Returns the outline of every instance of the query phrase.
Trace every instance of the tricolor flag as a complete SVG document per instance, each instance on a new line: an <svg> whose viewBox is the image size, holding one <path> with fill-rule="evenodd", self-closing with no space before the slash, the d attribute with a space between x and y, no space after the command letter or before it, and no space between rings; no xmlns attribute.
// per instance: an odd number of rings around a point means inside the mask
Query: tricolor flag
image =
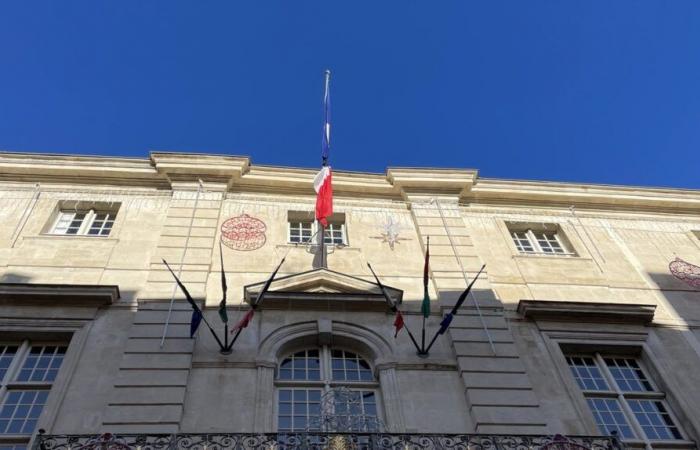
<svg viewBox="0 0 700 450"><path fill-rule="evenodd" d="M424 291L424 297L421 306L421 311L425 319L430 317L430 302L428 285L429 283L429 237L428 235L424 267L423 283Z"/></svg>
<svg viewBox="0 0 700 450"><path fill-rule="evenodd" d="M327 226L327 218L333 214L332 183L331 182L332 175L330 166L323 166L314 179L314 188L317 194L315 214L316 219L320 221L324 228Z"/></svg>
<svg viewBox="0 0 700 450"><path fill-rule="evenodd" d="M332 190L332 172L328 162L330 146L330 93L329 89L330 75L330 71L326 71L324 102L324 120L322 138L322 167L314 179L314 188L317 195L315 215L316 219L319 220L323 227L327 227L327 218L333 213Z"/></svg>
<svg viewBox="0 0 700 450"><path fill-rule="evenodd" d="M254 315L255 310L263 300L264 296L269 289L271 284L282 265L285 261L284 257L279 264L272 273L270 277L266 281L261 290L258 294L254 303L251 303L251 308L244 316L235 326L231 331L232 333L248 326Z"/></svg>

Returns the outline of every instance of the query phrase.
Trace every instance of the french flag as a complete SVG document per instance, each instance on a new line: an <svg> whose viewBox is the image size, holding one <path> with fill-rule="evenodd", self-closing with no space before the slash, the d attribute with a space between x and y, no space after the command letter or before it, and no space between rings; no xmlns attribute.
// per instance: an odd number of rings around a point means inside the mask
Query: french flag
<svg viewBox="0 0 700 450"><path fill-rule="evenodd" d="M314 188L317 194L315 215L317 220L319 220L323 227L327 227L327 218L333 214L332 195L332 172L330 166L328 166L328 159L330 147L330 94L329 90L330 72L328 69L325 74L324 115L324 120L322 142L322 167L314 179Z"/></svg>
<svg viewBox="0 0 700 450"><path fill-rule="evenodd" d="M332 172L330 166L323 166L314 179L314 188L317 194L315 213L316 219L319 220L323 227L327 227L327 218L333 214Z"/></svg>

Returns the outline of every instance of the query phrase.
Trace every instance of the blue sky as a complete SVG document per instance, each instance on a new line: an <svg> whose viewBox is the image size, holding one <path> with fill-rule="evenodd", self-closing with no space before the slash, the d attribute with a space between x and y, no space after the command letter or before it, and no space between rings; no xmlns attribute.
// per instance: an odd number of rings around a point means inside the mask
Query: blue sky
<svg viewBox="0 0 700 450"><path fill-rule="evenodd" d="M253 163L315 167L320 163L321 104L324 68L332 69L333 143L331 162L336 169L383 172L387 166L477 167L484 177L493 177L700 188L700 1L652 1L634 0L508 1L262 1L17 1L0 2L0 150L144 156L151 150L193 151L252 156Z"/></svg>

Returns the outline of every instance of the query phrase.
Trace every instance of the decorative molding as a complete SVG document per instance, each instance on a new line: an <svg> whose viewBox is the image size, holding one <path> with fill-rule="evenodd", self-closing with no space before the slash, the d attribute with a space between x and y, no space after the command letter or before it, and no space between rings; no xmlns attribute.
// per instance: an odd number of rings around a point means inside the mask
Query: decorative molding
<svg viewBox="0 0 700 450"><path fill-rule="evenodd" d="M282 277L274 280L265 296L263 307L267 309L297 307L302 308L336 308L342 304L347 309L356 309L380 311L388 310L383 294L377 284L360 278L340 273L324 268L320 268L309 271ZM244 297L246 302L250 304L257 296L265 281L244 286ZM390 297L400 305L404 291L389 286L384 286Z"/></svg>
<svg viewBox="0 0 700 450"><path fill-rule="evenodd" d="M117 285L85 285L63 284L40 284L18 283L0 283L0 304L23 305L64 306L88 306L97 307L110 305L120 298L120 293Z"/></svg>
<svg viewBox="0 0 700 450"><path fill-rule="evenodd" d="M574 206L591 209L642 212L697 213L700 209L700 191L687 189L649 188L553 182L505 180L479 178L477 169L400 168L391 166L385 174L334 170L334 190L340 199L357 197L399 200L414 195L432 196L449 195L469 204L495 205L565 207ZM229 192L261 192L295 194L313 197L312 181L317 169L252 165L249 157L195 153L153 152L146 158L133 158L0 152L0 180L22 183L43 183L50 184L122 186L131 189L147 188L166 189L185 183L195 183L200 179L207 183L216 183Z"/></svg>
<svg viewBox="0 0 700 450"><path fill-rule="evenodd" d="M523 316L535 320L543 320L588 322L621 323L647 325L653 321L656 305L644 304L600 303L560 301L520 300L516 311Z"/></svg>

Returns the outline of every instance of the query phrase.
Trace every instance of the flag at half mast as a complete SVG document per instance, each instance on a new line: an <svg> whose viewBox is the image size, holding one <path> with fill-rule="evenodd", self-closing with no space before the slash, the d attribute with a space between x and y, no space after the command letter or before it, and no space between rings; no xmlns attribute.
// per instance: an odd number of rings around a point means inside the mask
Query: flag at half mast
<svg viewBox="0 0 700 450"><path fill-rule="evenodd" d="M332 215L333 211L332 190L332 173L331 168L328 164L328 160L330 147L330 94L329 90L330 76L330 72L328 69L325 74L324 114L324 120L322 142L322 167L314 179L314 188L317 195L315 214L315 218L320 222L323 227L327 227L327 218Z"/></svg>
<svg viewBox="0 0 700 450"><path fill-rule="evenodd" d="M430 308L429 285L429 274L430 242L430 238L428 235L427 240L426 253L425 257L424 268L423 284L424 290L424 297L421 306L421 311L425 319L430 317Z"/></svg>

